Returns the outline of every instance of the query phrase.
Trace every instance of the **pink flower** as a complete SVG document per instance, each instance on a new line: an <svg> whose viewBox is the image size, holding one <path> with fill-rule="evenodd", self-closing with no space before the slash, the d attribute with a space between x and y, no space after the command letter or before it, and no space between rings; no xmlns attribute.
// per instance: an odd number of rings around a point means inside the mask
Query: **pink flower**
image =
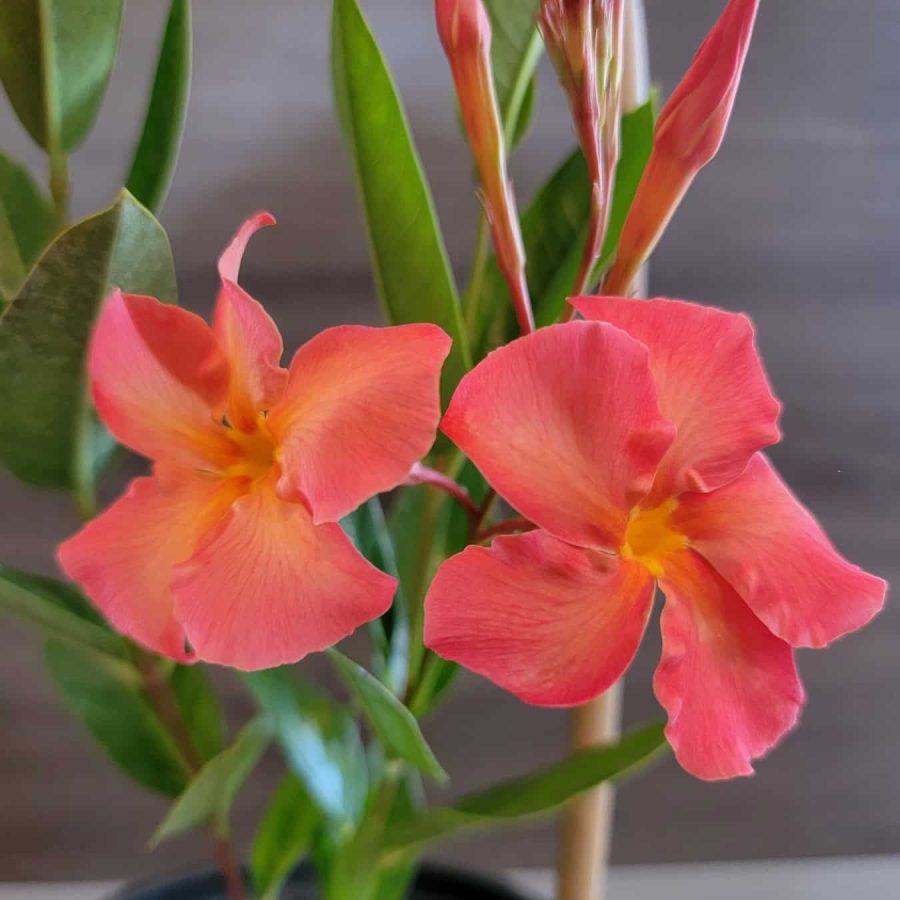
<svg viewBox="0 0 900 900"><path fill-rule="evenodd" d="M102 310L89 346L88 367L93 398L100 416L120 442L153 460L153 475L134 480L125 495L58 549L60 563L116 628L151 649L184 662L196 658L246 669L277 666L329 646L390 607L396 580L372 567L354 548L336 521L370 497L399 484L432 444L440 414L438 378L451 341L439 328L428 324L383 328L343 326L325 330L299 349L287 370L281 368L282 337L260 304L236 284L240 262L250 235L275 219L263 212L245 223L218 262L221 282L212 328L195 314L152 298L113 292Z"/></svg>
<svg viewBox="0 0 900 900"><path fill-rule="evenodd" d="M654 680L655 694L669 714L667 735L683 768L704 779L719 779L752 772L751 760L763 754L796 723L804 699L792 647L819 647L865 624L883 606L886 584L842 559L815 520L786 487L760 450L779 440L779 405L769 389L747 317L678 301L583 297L572 302L589 320L546 328L494 352L461 382L441 426L471 458L495 489L539 530L496 539L490 548L472 546L446 562L436 575L426 601L425 643L436 652L488 677L527 702L551 706L578 705L602 693L620 677L635 654L650 615L656 580L667 597L661 620L664 652Z"/></svg>
<svg viewBox="0 0 900 900"><path fill-rule="evenodd" d="M653 149L624 225L616 261L604 284L604 292L611 294L628 294L635 274L653 250L671 218L699 171L714 158L722 143L735 100L759 5L759 0L732 0L700 47L688 71L663 108L655 128Z"/></svg>

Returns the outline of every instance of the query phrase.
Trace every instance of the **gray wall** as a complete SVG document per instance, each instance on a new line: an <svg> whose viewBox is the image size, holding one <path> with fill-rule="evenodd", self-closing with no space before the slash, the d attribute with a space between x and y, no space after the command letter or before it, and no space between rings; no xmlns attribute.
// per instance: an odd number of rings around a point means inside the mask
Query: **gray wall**
<svg viewBox="0 0 900 900"><path fill-rule="evenodd" d="M777 390L786 402L785 444L772 455L848 556L890 579L900 570L898 385L900 173L900 6L893 0L765 1L729 137L719 159L699 180L655 258L652 290L751 312ZM274 311L290 347L327 322L377 319L353 187L331 109L327 62L328 4L322 0L197 0L194 90L182 158L163 220L172 236L185 302L204 311L213 293L215 256L243 215L265 206L279 217L280 227L253 239L245 280ZM670 761L622 789L614 854L620 862L900 852L900 720L896 714L900 617L892 605L873 626L824 653L800 654L810 700L802 728L763 762L755 779L710 786L690 780ZM164 807L111 772L57 703L42 669L38 640L22 626L5 623L0 635L0 879L115 876L202 859L206 848L189 840L173 846L170 856L142 857L142 844ZM432 184L454 262L464 273L476 208L469 182L470 163L455 126L448 76L426 0L369 0L365 4L397 76ZM555 757L563 749L565 716L525 707L472 676L429 729L459 791ZM134 0L127 10L122 52L97 129L73 161L76 211L86 213L112 198L137 130L165 5L161 0ZM76 526L64 499L30 491L1 476L0 558L26 568L50 571L52 545ZM721 0L648 0L654 74L667 93L722 5ZM544 77L535 128L514 159L515 183L525 198L573 142L564 102L551 77ZM541 828L489 838L448 852L449 857L486 867L550 862L553 832ZM650 638L628 680L627 716L635 721L659 714L649 686L659 642ZM0 101L0 146L40 166L40 158ZM251 811L262 803L272 775L262 774L245 802Z"/></svg>

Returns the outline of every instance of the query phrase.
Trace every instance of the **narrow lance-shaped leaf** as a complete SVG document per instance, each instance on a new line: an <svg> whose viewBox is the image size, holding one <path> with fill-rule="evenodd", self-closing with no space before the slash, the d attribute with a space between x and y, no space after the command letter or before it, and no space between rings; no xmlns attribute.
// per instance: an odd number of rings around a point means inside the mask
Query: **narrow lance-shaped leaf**
<svg viewBox="0 0 900 900"><path fill-rule="evenodd" d="M243 729L232 744L205 764L174 803L151 839L151 846L193 828L209 823L215 825L225 820L236 797L244 783L257 764L271 738L270 724L261 718L252 722Z"/></svg>
<svg viewBox="0 0 900 900"><path fill-rule="evenodd" d="M537 193L522 216L522 232L528 260L527 274L533 300L536 321L539 326L550 324L558 318L573 285L586 234L590 207L590 185L585 162L580 150L575 150ZM622 118L621 153L617 170L609 225L596 271L597 275L608 267L615 253L623 224L651 150L653 138L653 100ZM508 311L509 304L507 288L493 260L486 274L480 307L486 314L473 338L477 358L515 336L515 321Z"/></svg>
<svg viewBox="0 0 900 900"><path fill-rule="evenodd" d="M77 490L92 480L95 450L109 448L89 410L85 374L85 353L92 325L111 286L116 285L128 292L148 294L170 303L176 296L174 268L167 236L153 216L124 191L113 206L69 228L52 243L13 299L0 322L0 405L0 461L20 479L39 485Z"/></svg>
<svg viewBox="0 0 900 900"><path fill-rule="evenodd" d="M14 295L32 265L51 238L54 227L54 212L50 200L24 167L0 152L0 296L9 299Z"/></svg>
<svg viewBox="0 0 900 900"><path fill-rule="evenodd" d="M18 117L33 139L46 150L68 152L77 146L89 132L99 108L117 52L123 0L4 0L0 5L0 78Z"/></svg>
<svg viewBox="0 0 900 900"><path fill-rule="evenodd" d="M287 775L279 786L267 810L254 841L251 856L251 869L254 886L261 900L277 900L283 883L307 850L319 821L319 815L302 784L294 775Z"/></svg>
<svg viewBox="0 0 900 900"><path fill-rule="evenodd" d="M495 827L503 821L513 821L553 811L578 794L608 780L616 778L649 759L665 746L664 725L653 725L627 734L616 744L582 751L555 765L525 777L510 780L484 791L468 795L452 807L430 809L421 815L399 823L388 831L385 840L386 849L393 851L402 851L478 828Z"/></svg>
<svg viewBox="0 0 900 900"><path fill-rule="evenodd" d="M337 110L353 161L365 214L376 286L388 320L394 324L431 321L443 328L453 340L453 348L443 371L442 392L445 403L471 361L462 323L459 301L432 199L396 88L372 33L356 0L334 0L332 30L332 67Z"/></svg>
<svg viewBox="0 0 900 900"><path fill-rule="evenodd" d="M49 635L62 640L82 645L113 656L123 656L126 643L110 630L76 589L60 581L23 572L7 566L0 566L0 609L13 614L41 628Z"/></svg>
<svg viewBox="0 0 900 900"><path fill-rule="evenodd" d="M137 145L126 181L126 188L149 209L157 213L163 203L173 175L182 136L190 90L192 58L191 0L172 0L160 51L141 136Z"/></svg>
<svg viewBox="0 0 900 900"><path fill-rule="evenodd" d="M414 716L391 691L361 666L336 651L332 650L329 654L338 671L363 709L375 732L390 751L438 781L446 781L447 776L428 744Z"/></svg>
<svg viewBox="0 0 900 900"><path fill-rule="evenodd" d="M368 790L368 771L364 748L355 725L347 711L320 692L295 678L284 668L246 674L245 680L254 694L262 710L272 720L276 736L289 767L299 778L324 817L339 828L357 824L362 818Z"/></svg>
<svg viewBox="0 0 900 900"><path fill-rule="evenodd" d="M189 769L142 692L142 685L138 672L129 663L52 638L47 644L46 657L49 670L68 708L81 721L110 758L124 773L143 786L170 796L177 796L187 784Z"/></svg>
<svg viewBox="0 0 900 900"><path fill-rule="evenodd" d="M532 109L535 86L532 77L541 54L542 44L536 25L536 16L541 0L483 0L491 21L493 34L491 58L499 109L508 147L514 146L525 133Z"/></svg>

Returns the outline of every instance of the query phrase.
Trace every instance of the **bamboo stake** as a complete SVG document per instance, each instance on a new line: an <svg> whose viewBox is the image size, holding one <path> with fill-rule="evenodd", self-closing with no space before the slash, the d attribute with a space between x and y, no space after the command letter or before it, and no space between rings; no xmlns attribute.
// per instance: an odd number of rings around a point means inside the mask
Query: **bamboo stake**
<svg viewBox="0 0 900 900"><path fill-rule="evenodd" d="M564 814L561 832L561 845L558 869L558 900L603 900L606 896L609 854L612 834L614 791L611 785L603 785L572 802ZM622 85L623 111L629 111L644 103L649 94L649 72L645 17L642 0L625 0L623 46L623 80ZM570 747L574 751L614 741L621 735L621 715L623 684L621 680L600 697L573 710L570 728ZM637 280L638 294L646 294L646 275L642 271Z"/></svg>

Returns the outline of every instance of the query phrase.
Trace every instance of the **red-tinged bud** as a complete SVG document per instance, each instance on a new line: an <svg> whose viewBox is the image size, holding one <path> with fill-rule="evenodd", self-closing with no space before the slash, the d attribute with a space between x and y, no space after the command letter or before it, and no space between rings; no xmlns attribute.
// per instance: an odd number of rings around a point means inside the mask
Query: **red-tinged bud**
<svg viewBox="0 0 900 900"><path fill-rule="evenodd" d="M721 145L732 110L758 9L759 0L732 0L699 49L690 68L666 104L657 122L652 152L624 226L617 260L603 286L604 293L626 294L637 271L652 251L699 170L713 159Z"/></svg>
<svg viewBox="0 0 900 900"><path fill-rule="evenodd" d="M619 123L621 112L622 0L542 0L537 21L546 47L567 96L591 183L591 206L588 233L574 288L576 294L587 290L605 235L611 203L613 181L619 153Z"/></svg>
<svg viewBox="0 0 900 900"><path fill-rule="evenodd" d="M481 0L436 0L435 7L438 32L451 67L463 122L480 177L482 198L492 234L498 265L509 287L520 328L526 334L535 328L525 274L525 256L515 200L507 172L506 151L490 59L491 23Z"/></svg>

